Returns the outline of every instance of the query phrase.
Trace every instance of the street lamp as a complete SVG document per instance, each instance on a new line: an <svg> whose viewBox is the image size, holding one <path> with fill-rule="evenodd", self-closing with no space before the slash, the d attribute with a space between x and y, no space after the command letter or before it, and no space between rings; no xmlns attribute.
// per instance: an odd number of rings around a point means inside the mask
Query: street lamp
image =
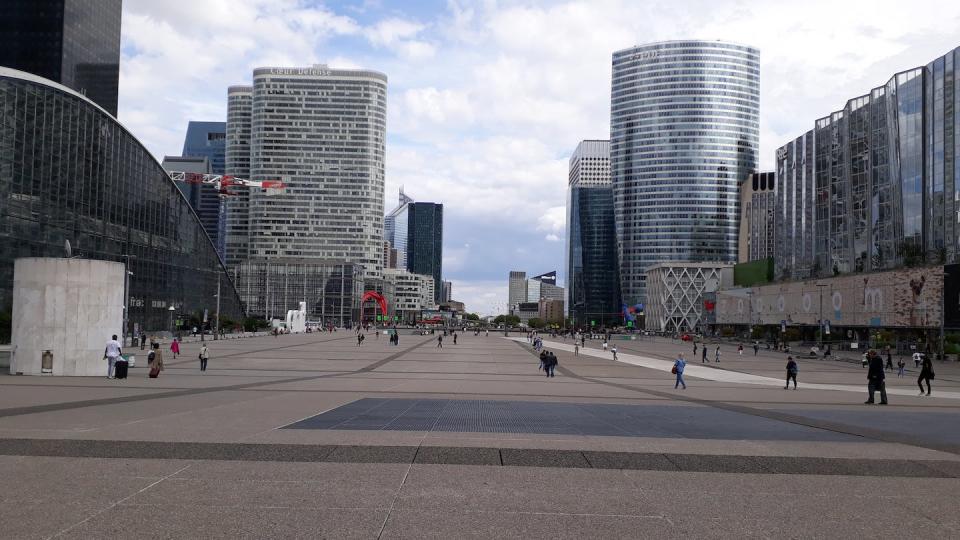
<svg viewBox="0 0 960 540"><path fill-rule="evenodd" d="M129 271L130 263L130 259L136 259L136 255L124 254L123 256L125 260L124 265L124 298L123 321L123 325L121 335L122 342L125 347L127 344L126 340L129 326L129 277L135 274Z"/></svg>
<svg viewBox="0 0 960 540"><path fill-rule="evenodd" d="M171 330L171 335L173 336L175 334L173 326L173 314L175 310L175 306L171 303L172 304L168 307L169 319L169 326Z"/></svg>

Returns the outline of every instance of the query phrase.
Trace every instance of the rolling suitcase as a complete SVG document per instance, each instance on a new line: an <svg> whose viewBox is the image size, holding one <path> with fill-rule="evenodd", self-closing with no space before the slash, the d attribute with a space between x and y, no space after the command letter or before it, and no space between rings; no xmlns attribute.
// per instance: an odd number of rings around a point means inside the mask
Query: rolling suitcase
<svg viewBox="0 0 960 540"><path fill-rule="evenodd" d="M128 362L125 360L117 360L115 363L115 369L114 374L116 379L123 379L127 378L128 370Z"/></svg>

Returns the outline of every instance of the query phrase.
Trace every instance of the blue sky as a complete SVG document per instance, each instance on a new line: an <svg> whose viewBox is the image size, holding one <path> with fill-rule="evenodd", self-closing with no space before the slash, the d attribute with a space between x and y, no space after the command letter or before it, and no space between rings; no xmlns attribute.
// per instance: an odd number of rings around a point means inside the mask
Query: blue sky
<svg viewBox="0 0 960 540"><path fill-rule="evenodd" d="M266 65L360 67L382 71L389 76L386 209L394 207L400 185L414 199L445 204L444 276L454 282L454 297L467 303L467 308L484 314L497 312L506 300L508 270L524 270L533 275L556 269L563 274L565 195L568 157L580 139L607 139L609 131L610 54L615 50L662 39L727 39L761 48L761 167L772 167L774 149L811 127L814 120L844 106L845 101L886 81L892 73L922 64L960 44L960 2L821 1L795 2L763 1L656 1L604 0L540 2L487 1L331 2L287 0L124 0L119 118L158 156L180 153L187 120L225 120L227 85L249 82L254 67Z"/></svg>

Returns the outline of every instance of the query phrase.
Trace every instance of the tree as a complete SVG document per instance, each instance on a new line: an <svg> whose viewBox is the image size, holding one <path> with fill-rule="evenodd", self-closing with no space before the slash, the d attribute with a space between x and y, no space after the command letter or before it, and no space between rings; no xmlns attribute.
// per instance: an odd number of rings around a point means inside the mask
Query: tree
<svg viewBox="0 0 960 540"><path fill-rule="evenodd" d="M528 326L532 328L541 328L544 326L544 322L542 319L538 318L531 318L528 322Z"/></svg>
<svg viewBox="0 0 960 540"><path fill-rule="evenodd" d="M519 316L513 315L507 315L505 318L505 323L509 326L517 326L520 324L521 320Z"/></svg>
<svg viewBox="0 0 960 540"><path fill-rule="evenodd" d="M493 324L500 325L500 324L504 324L506 315L497 315L493 320Z"/></svg>
<svg viewBox="0 0 960 540"><path fill-rule="evenodd" d="M478 321L480 320L480 316L478 314L474 313L468 313L464 315L465 320Z"/></svg>

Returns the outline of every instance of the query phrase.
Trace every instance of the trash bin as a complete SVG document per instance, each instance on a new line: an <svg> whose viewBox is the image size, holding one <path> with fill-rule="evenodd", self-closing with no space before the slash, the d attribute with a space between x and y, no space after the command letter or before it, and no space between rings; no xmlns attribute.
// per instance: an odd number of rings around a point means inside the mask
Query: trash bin
<svg viewBox="0 0 960 540"><path fill-rule="evenodd" d="M53 370L53 353L49 350L45 350L42 354L41 369L41 373L46 374L52 374Z"/></svg>

